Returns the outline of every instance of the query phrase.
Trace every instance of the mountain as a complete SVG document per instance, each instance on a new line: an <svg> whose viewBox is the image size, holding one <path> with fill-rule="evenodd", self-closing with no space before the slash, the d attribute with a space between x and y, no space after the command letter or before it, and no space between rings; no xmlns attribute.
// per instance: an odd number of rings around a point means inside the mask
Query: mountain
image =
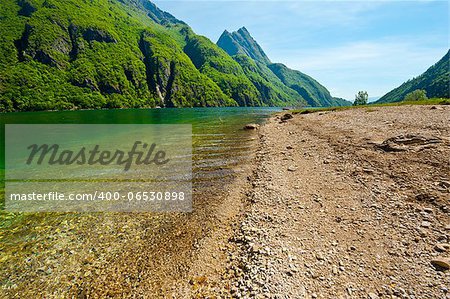
<svg viewBox="0 0 450 299"><path fill-rule="evenodd" d="M226 29L218 40L217 45L226 51L229 55L233 56L239 54L244 54L250 57L256 61L260 62L267 65L271 63L269 59L257 42L253 38L245 27L241 27L238 31L230 33Z"/></svg>
<svg viewBox="0 0 450 299"><path fill-rule="evenodd" d="M233 56L205 37L198 35L185 23L146 0L103 0L91 1L69 0L2 0L0 11L0 112L46 110L153 107L242 106L282 106L305 105L306 102L300 94L282 82L270 68L270 61L245 28L232 36L237 48Z"/></svg>
<svg viewBox="0 0 450 299"><path fill-rule="evenodd" d="M185 42L184 51L190 58L196 67L201 73L206 75L214 81L221 89L225 94L233 99L241 106L260 106L266 104L260 100L258 90L246 76L240 65L235 61L225 52L205 37L196 35L188 27L182 30L185 37Z"/></svg>
<svg viewBox="0 0 450 299"><path fill-rule="evenodd" d="M351 102L338 98L333 98L325 87L309 76L298 71L290 69L284 65L279 63L272 63L259 45L250 34L246 28L242 27L238 31L230 33L226 29L218 40L217 45L223 49L238 62L243 68L246 74L262 94L266 93L270 90L271 94L268 100L274 99L278 99L279 96L296 102L301 101L306 102L307 105L316 107L323 106L342 106L351 105ZM251 68L247 67L251 64L255 65ZM249 59L244 59L245 55Z"/></svg>
<svg viewBox="0 0 450 299"><path fill-rule="evenodd" d="M237 105L236 101L224 93L220 87L210 78L199 71L183 49L184 38L179 30L188 26L171 15L160 10L150 2L142 0L79 1L75 0L5 0L0 7L0 30L2 37L0 44L0 111L52 110L90 108L155 107L230 106Z"/></svg>
<svg viewBox="0 0 450 299"><path fill-rule="evenodd" d="M311 77L299 71L291 69L280 63L269 64L268 66L279 79L286 85L297 92L309 105L314 107L327 106L347 106L351 104L350 102L343 99L332 97L329 91L321 84Z"/></svg>
<svg viewBox="0 0 450 299"><path fill-rule="evenodd" d="M259 95L262 100L270 106L276 106L282 104L291 106L306 105L306 101L297 93L293 90L285 85L266 65L252 59L248 56L243 54L238 54L233 57L237 63L241 66L245 74L257 89L259 91Z"/></svg>
<svg viewBox="0 0 450 299"><path fill-rule="evenodd" d="M376 103L381 103L398 102L402 101L407 94L417 89L425 90L428 98L450 98L450 49L442 59L432 66L421 75L406 82L388 93L379 99Z"/></svg>

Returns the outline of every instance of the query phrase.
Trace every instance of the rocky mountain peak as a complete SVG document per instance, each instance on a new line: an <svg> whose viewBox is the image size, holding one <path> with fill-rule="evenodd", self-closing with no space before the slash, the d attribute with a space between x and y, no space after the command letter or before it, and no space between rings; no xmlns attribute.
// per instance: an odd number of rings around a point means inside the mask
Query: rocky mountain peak
<svg viewBox="0 0 450 299"><path fill-rule="evenodd" d="M219 39L217 45L226 51L231 56L238 54L244 54L250 57L255 60L264 64L269 64L271 63L269 59L262 49L246 28L247 27L242 27L236 31L231 33L225 30Z"/></svg>

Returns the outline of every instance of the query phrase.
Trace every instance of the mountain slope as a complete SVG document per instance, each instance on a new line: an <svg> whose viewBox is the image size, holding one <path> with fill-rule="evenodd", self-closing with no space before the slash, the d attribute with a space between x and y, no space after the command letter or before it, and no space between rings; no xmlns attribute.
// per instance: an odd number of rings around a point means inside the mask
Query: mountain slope
<svg viewBox="0 0 450 299"><path fill-rule="evenodd" d="M236 60L246 70L246 74L262 94L267 96L266 101L276 101L280 98L288 99L287 101L307 103L306 105L317 107L324 106L341 106L350 105L351 103L345 100L332 97L327 89L315 80L309 76L297 71L289 69L285 65L277 63L271 63L270 60L245 27L243 27L237 31L231 33L225 30L219 39L217 44ZM249 59L243 59L246 55Z"/></svg>
<svg viewBox="0 0 450 299"><path fill-rule="evenodd" d="M184 47L185 53L190 57L194 64L201 73L206 75L214 81L223 91L227 95L232 98L241 106L259 106L265 104L260 101L260 97L258 91L249 79L245 75L240 65L233 60L229 55L205 37L196 35L189 28L184 28L181 32L185 37L186 43Z"/></svg>
<svg viewBox="0 0 450 299"><path fill-rule="evenodd" d="M270 69L264 64L254 60L243 54L238 54L233 57L242 68L245 74L258 90L261 98L264 103L270 106L293 105L306 105L306 101L296 92L282 83Z"/></svg>
<svg viewBox="0 0 450 299"><path fill-rule="evenodd" d="M146 0L103 0L89 1L67 0L4 0L0 8L0 106L0 112L46 110L155 107L233 106L306 105L302 95L282 82L269 67L271 61L244 27L237 32L229 34L236 47L233 57L205 37L196 35L188 25Z"/></svg>
<svg viewBox="0 0 450 299"><path fill-rule="evenodd" d="M187 26L169 14L160 11L148 1L104 0L87 3L83 1L41 0L5 0L0 7L0 30L3 38L0 44L0 111L13 111L92 108L145 107L163 106L176 107L237 105L235 101L225 94L213 80L198 71L177 40L177 35L165 26L176 24L180 26Z"/></svg>
<svg viewBox="0 0 450 299"><path fill-rule="evenodd" d="M280 63L269 64L268 66L279 79L285 84L294 90L305 99L308 104L313 107L328 106L345 106L351 104L348 101L332 97L330 93L326 88L311 77L299 71L291 69Z"/></svg>
<svg viewBox="0 0 450 299"><path fill-rule="evenodd" d="M450 49L441 60L440 60L421 75L404 83L400 86L391 91L379 99L376 103L385 103L402 101L407 94L415 90L421 89L426 91L427 96L431 98L435 97L440 98L450 98Z"/></svg>

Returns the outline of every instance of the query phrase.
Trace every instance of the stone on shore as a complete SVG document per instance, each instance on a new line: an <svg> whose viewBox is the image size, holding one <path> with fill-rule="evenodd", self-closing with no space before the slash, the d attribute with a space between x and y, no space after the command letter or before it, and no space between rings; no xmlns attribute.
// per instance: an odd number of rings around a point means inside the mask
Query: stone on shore
<svg viewBox="0 0 450 299"><path fill-rule="evenodd" d="M247 130L255 130L259 129L259 125L257 124L248 124L244 126L244 129Z"/></svg>

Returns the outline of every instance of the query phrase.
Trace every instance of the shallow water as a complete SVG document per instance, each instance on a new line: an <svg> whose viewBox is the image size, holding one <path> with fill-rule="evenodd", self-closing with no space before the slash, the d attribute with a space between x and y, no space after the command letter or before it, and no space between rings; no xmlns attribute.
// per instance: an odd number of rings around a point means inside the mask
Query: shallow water
<svg viewBox="0 0 450 299"><path fill-rule="evenodd" d="M79 284L88 285L89 292L95 294L104 288L111 289L118 287L123 294L133 281L125 279L131 275L143 276L157 289L167 281L179 279L183 272L178 270L188 259L194 244L215 225L214 214L228 186L233 183L236 174L250 156L257 134L241 129L246 123L261 123L279 108L194 108L192 109L114 110L12 113L0 114L0 141L4 143L4 124L192 124L194 209L192 214L180 214L84 213L10 213L0 210L0 276L6 277L0 281L0 295L14 296L18 294L26 295L30 298L45 294L57 294L57 297L72 297L83 290ZM95 276L84 277L83 273L94 271L90 263L82 262L89 256L96 261ZM4 144L0 145L0 173L4 167ZM148 261L143 270L140 258ZM104 283L104 277L118 276ZM0 185L0 198L4 190ZM47 265L44 272L42 265ZM131 255L135 251L139 255Z"/></svg>
<svg viewBox="0 0 450 299"><path fill-rule="evenodd" d="M235 165L247 157L246 151L252 138L252 133L241 129L247 123L261 123L269 115L280 108L254 108L234 107L232 108L149 109L105 110L96 110L49 112L33 112L0 114L0 142L4 143L4 124L11 124L133 124L192 124L193 132L193 162L194 177L200 179L205 176L209 178L216 176L215 169L220 168L226 168ZM4 145L0 143L0 169L4 169Z"/></svg>

